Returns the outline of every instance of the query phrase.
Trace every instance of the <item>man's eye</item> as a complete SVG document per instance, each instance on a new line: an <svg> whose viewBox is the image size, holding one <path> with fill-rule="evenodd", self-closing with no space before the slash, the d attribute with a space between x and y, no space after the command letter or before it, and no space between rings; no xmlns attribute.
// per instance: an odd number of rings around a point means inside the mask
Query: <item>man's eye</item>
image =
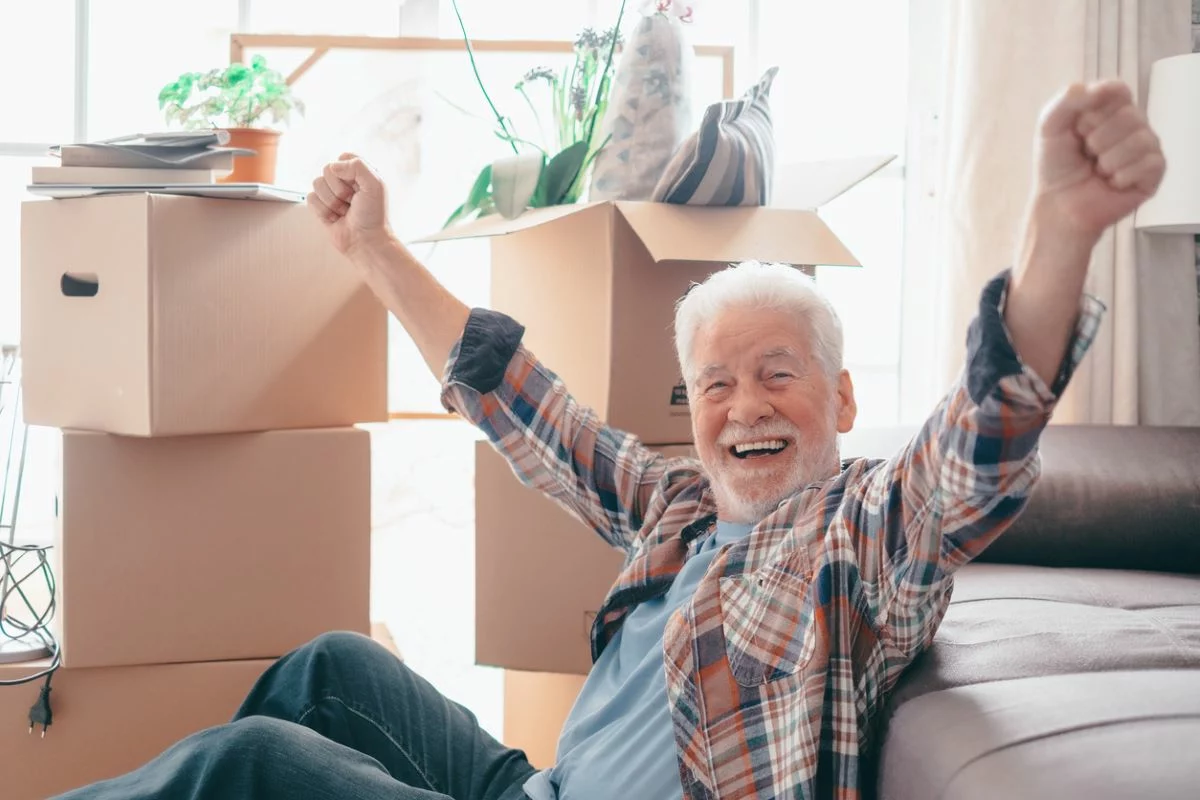
<svg viewBox="0 0 1200 800"><path fill-rule="evenodd" d="M784 372L778 372L771 375L772 379L785 379L793 377L792 373Z"/></svg>
<svg viewBox="0 0 1200 800"><path fill-rule="evenodd" d="M706 391L711 392L719 390L727 387L726 383L722 381L718 381L711 384L707 387Z"/></svg>

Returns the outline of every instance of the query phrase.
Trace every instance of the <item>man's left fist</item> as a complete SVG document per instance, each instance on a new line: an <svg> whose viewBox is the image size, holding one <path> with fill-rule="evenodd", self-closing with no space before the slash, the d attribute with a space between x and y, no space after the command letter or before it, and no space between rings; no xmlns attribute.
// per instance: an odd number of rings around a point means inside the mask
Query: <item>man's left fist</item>
<svg viewBox="0 0 1200 800"><path fill-rule="evenodd" d="M1119 81L1105 81L1086 85L1074 83L1046 106L1041 115L1036 151L1036 183L1034 190L1039 204L1074 233L1097 237L1109 226L1123 219L1157 191L1166 168L1159 139L1134 101L1128 85Z"/></svg>

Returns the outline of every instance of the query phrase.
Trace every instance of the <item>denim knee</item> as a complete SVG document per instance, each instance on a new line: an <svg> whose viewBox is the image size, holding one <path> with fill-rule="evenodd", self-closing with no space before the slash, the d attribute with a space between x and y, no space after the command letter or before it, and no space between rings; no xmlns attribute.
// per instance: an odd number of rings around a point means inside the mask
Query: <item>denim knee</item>
<svg viewBox="0 0 1200 800"><path fill-rule="evenodd" d="M322 633L297 649L296 655L305 661L312 659L329 662L336 668L347 667L359 670L366 663L370 663L382 658L394 662L396 657L382 645L367 636L352 631L335 631Z"/></svg>
<svg viewBox="0 0 1200 800"><path fill-rule="evenodd" d="M224 753L253 760L257 757L285 755L301 747L305 737L314 736L313 732L301 725L268 716L251 716L220 727L219 748Z"/></svg>

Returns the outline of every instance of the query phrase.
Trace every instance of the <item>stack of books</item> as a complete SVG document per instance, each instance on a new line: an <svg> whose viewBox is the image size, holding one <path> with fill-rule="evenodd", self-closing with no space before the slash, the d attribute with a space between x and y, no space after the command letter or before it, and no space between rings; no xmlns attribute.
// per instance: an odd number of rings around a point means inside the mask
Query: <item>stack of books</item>
<svg viewBox="0 0 1200 800"><path fill-rule="evenodd" d="M39 166L32 168L31 185L89 184L97 186L164 183L175 184L209 184L233 170L233 156L253 153L244 149L226 147L228 132L214 130L201 132L136 134L92 142L58 145L51 148L49 154L59 160L58 166Z"/></svg>
<svg viewBox="0 0 1200 800"><path fill-rule="evenodd" d="M253 150L226 146L230 136L225 130L196 132L137 134L93 142L53 146L48 153L60 162L56 165L32 167L28 191L37 195L60 198L136 192L248 197L252 194L259 199L273 199L297 202L303 199L303 194L267 187L256 187L254 191L239 190L238 185L220 184L220 179L233 172L234 156L253 155Z"/></svg>

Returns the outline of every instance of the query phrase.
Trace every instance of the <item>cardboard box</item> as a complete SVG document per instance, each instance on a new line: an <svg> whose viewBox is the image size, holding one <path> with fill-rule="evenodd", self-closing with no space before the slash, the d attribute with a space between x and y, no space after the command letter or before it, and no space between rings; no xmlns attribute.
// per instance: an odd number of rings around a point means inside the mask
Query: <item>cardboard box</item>
<svg viewBox="0 0 1200 800"><path fill-rule="evenodd" d="M0 686L0 753L4 753L0 793L6 800L37 800L136 769L179 740L202 729L228 722L254 683L273 662L269 659L202 663L132 666L96 669L59 669L53 678L51 695L53 722L43 738L40 727L30 735L28 713L39 694L42 680L16 686ZM45 667L46 661L29 664L0 664L0 679L9 680L30 675Z"/></svg>
<svg viewBox="0 0 1200 800"><path fill-rule="evenodd" d="M45 736L29 733L28 711L37 698L43 681L13 686L0 686L0 750L4 772L0 782L0 795L7 800L37 800L136 769L184 737L230 720L255 682L274 661L269 659L83 669L61 668L53 678L51 695L53 722ZM45 661L28 664L0 664L0 681L28 676L45 667Z"/></svg>
<svg viewBox="0 0 1200 800"><path fill-rule="evenodd" d="M327 630L349 630L369 634L371 514L370 433L357 427L145 439L71 430L62 433L60 515L57 538L59 604L57 620L65 664L71 668L276 657Z"/></svg>
<svg viewBox="0 0 1200 800"><path fill-rule="evenodd" d="M569 674L541 673L506 670L504 674L504 697L503 744L524 751L531 764L538 769L550 768L556 762L558 741L564 724L583 686L585 676Z"/></svg>
<svg viewBox="0 0 1200 800"><path fill-rule="evenodd" d="M516 670L584 675L591 669L590 625L623 565L624 554L606 544L599 536L538 491L525 487L518 481L507 462L485 441L476 443L476 663ZM656 447L667 456L692 455L691 446Z"/></svg>
<svg viewBox="0 0 1200 800"><path fill-rule="evenodd" d="M386 341L387 313L334 248L309 208L291 203L142 194L58 200L31 200L22 205L21 252L24 415L29 424L150 436L344 426L387 419Z"/></svg>
<svg viewBox="0 0 1200 800"><path fill-rule="evenodd" d="M540 359L561 376L572 394L612 426L637 434L648 444L691 443L690 414L671 335L675 306L691 285L733 262L754 259L799 265L858 265L858 261L814 211L889 162L892 156L795 166L787 172L790 184L803 187L809 175L813 186L788 194L797 208L710 208L646 202L609 202L561 206L529 211L510 221L495 215L459 225L417 241L426 242L478 237L491 239L491 307L510 315L527 327L525 342Z"/></svg>

